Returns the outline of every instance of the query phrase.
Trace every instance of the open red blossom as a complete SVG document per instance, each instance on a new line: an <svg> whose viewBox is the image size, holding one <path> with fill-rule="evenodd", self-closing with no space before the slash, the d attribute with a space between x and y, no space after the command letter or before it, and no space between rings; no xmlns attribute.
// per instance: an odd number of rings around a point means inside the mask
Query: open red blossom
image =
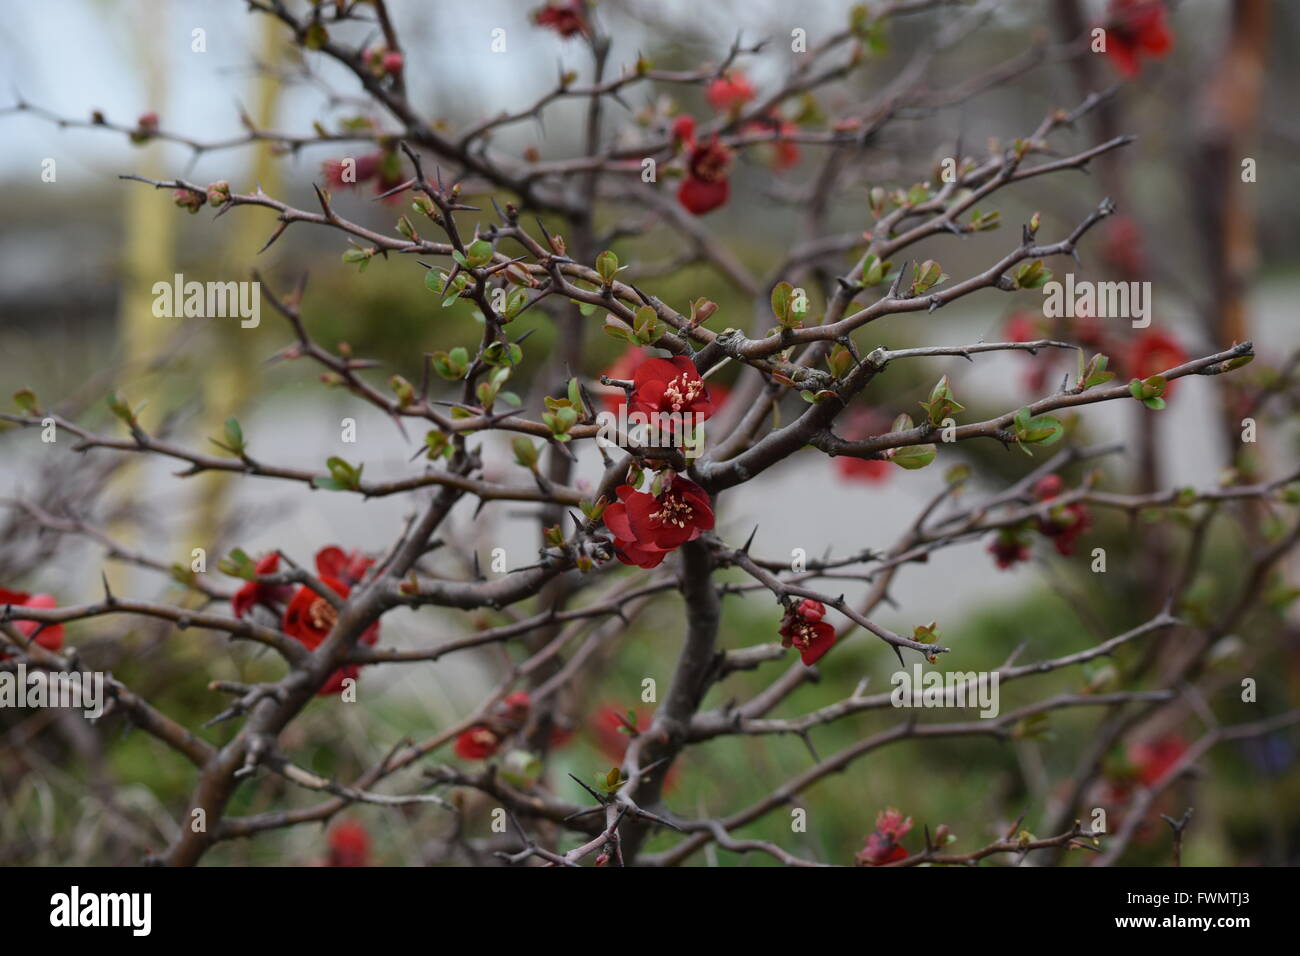
<svg viewBox="0 0 1300 956"><path fill-rule="evenodd" d="M636 372L647 360L645 348L631 346L600 374L611 379L634 380ZM601 394L601 400L607 410L616 416L627 404L627 392L622 388L612 388ZM707 389L714 411L719 410L724 404L729 391L726 387L714 384Z"/></svg>
<svg viewBox="0 0 1300 956"><path fill-rule="evenodd" d="M744 74L736 71L712 80L707 89L706 94L709 104L716 112L727 112L739 109L756 96L756 90Z"/></svg>
<svg viewBox="0 0 1300 956"><path fill-rule="evenodd" d="M647 568L656 567L669 552L714 527L714 516L708 495L699 485L676 474L665 480L659 495L636 491L629 485L622 485L615 491L619 499L608 507L603 515L606 526L614 536L615 554L622 563Z"/></svg>
<svg viewBox="0 0 1300 956"><path fill-rule="evenodd" d="M458 736L454 748L456 754L462 758L474 760L485 759L495 754L501 742L500 736L490 728L482 725L478 725L463 732Z"/></svg>
<svg viewBox="0 0 1300 956"><path fill-rule="evenodd" d="M41 625L34 621L14 621L14 626L23 637L30 640L36 634L34 644L50 651L59 651L64 643L64 626L60 624L48 625L38 631ZM54 597L48 594L32 594L0 588L0 607L7 605L22 607L51 609L57 607ZM0 652L0 660L7 656Z"/></svg>
<svg viewBox="0 0 1300 956"><path fill-rule="evenodd" d="M893 807L880 812L877 818L875 831L867 837L864 849L857 854L856 858L861 865L879 866L905 859L909 854L899 843L912 827L911 817L904 818L901 812Z"/></svg>
<svg viewBox="0 0 1300 956"><path fill-rule="evenodd" d="M690 142L686 176L679 187L677 197L681 205L694 215L703 215L725 204L729 198L730 186L728 177L733 159L733 152L715 137L703 143Z"/></svg>
<svg viewBox="0 0 1300 956"><path fill-rule="evenodd" d="M353 587L363 578L366 572L376 562L358 550L347 552L336 546L328 546L317 553L315 561L319 574L324 577L334 577Z"/></svg>
<svg viewBox="0 0 1300 956"><path fill-rule="evenodd" d="M337 621L337 611L327 600L305 585L299 588L285 610L282 625L283 631L297 640L310 650L315 650L329 634ZM352 587L372 562L358 552L347 554L337 547L328 547L317 553L317 567L321 581L342 598L348 597ZM317 692L317 696L326 696L338 693L342 689L344 680L357 677L359 670L357 665L349 664L335 671ZM379 623L375 622L360 636L359 643L373 646L379 638Z"/></svg>
<svg viewBox="0 0 1300 956"><path fill-rule="evenodd" d="M1173 37L1167 22L1167 12L1162 0L1110 0L1106 29L1106 53L1120 74L1130 78L1139 75L1141 68L1140 58L1144 56L1156 59L1161 59L1173 49Z"/></svg>
<svg viewBox="0 0 1300 956"><path fill-rule="evenodd" d="M565 2L548 3L533 13L533 20L536 25L553 30L563 37L568 38L585 32L587 28L580 0L565 0Z"/></svg>
<svg viewBox="0 0 1300 956"><path fill-rule="evenodd" d="M333 867L364 867L369 865L370 839L368 831L357 821L345 820L333 827L329 835L329 853L327 865Z"/></svg>
<svg viewBox="0 0 1300 956"><path fill-rule="evenodd" d="M232 611L237 618L241 618L251 611L254 606L259 604L273 610L291 597L294 588L290 585L275 585L265 584L255 580L246 582L231 599ZM256 563L255 569L258 576L272 575L278 572L280 556L278 552L271 552L262 556Z"/></svg>
<svg viewBox="0 0 1300 956"><path fill-rule="evenodd" d="M795 647L799 652L804 666L811 666L825 654L836 641L836 631L832 625L822 620L826 609L822 603L806 598L786 614L779 629L783 647Z"/></svg>
<svg viewBox="0 0 1300 956"><path fill-rule="evenodd" d="M686 424L680 416L692 413L695 425L705 420L714 412L713 400L693 361L685 356L675 356L670 359L650 358L640 363L633 376L634 388L631 398L631 411L643 413L652 423L656 414L671 414L670 427L675 432L677 423Z"/></svg>

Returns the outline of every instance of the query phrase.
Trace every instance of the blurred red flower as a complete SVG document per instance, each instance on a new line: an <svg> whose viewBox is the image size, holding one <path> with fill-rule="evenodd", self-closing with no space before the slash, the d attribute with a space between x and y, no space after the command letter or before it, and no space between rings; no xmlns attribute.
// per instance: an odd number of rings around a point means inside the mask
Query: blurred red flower
<svg viewBox="0 0 1300 956"><path fill-rule="evenodd" d="M14 626L23 637L31 640L33 634L37 634L33 643L49 651L59 651L64 643L64 626L60 624L48 625L36 633L41 624L34 621L15 621ZM58 607L54 597L48 594L31 594L0 588L0 606L9 605L27 607L35 609L50 609ZM0 653L0 660L8 656Z"/></svg>
<svg viewBox="0 0 1300 956"><path fill-rule="evenodd" d="M478 725L463 732L458 736L454 747L455 753L462 758L475 760L484 759L495 754L502 740L495 731L483 725Z"/></svg>
<svg viewBox="0 0 1300 956"><path fill-rule="evenodd" d="M877 818L875 831L867 837L864 849L857 854L856 858L861 865L879 866L905 859L909 854L899 843L912 827L911 817L904 818L901 812L895 808L889 808L880 812Z"/></svg>
<svg viewBox="0 0 1300 956"><path fill-rule="evenodd" d="M738 71L734 71L715 79L709 84L706 93L709 104L716 112L727 112L739 109L756 96L756 91L745 75Z"/></svg>
<svg viewBox="0 0 1300 956"><path fill-rule="evenodd" d="M293 587L289 585L274 585L264 584L257 581L248 581L239 588L231 600L232 611L237 618L241 618L251 611L254 606L259 604L274 611L293 594ZM280 556L278 552L273 551L264 555L256 562L255 570L258 576L272 575L278 572Z"/></svg>
<svg viewBox="0 0 1300 956"><path fill-rule="evenodd" d="M1140 58L1144 56L1156 59L1164 58L1173 48L1173 37L1167 22L1167 12L1162 0L1110 0L1106 28L1106 53L1120 74L1130 78L1136 77L1141 71Z"/></svg>
<svg viewBox="0 0 1300 956"><path fill-rule="evenodd" d="M533 19L536 25L553 30L566 39L585 32L587 28L580 0L562 0L562 2L550 2L533 13Z"/></svg>
<svg viewBox="0 0 1300 956"><path fill-rule="evenodd" d="M328 838L329 852L327 865L333 867L369 867L370 838L367 830L358 821L344 820L335 825L331 830Z"/></svg>

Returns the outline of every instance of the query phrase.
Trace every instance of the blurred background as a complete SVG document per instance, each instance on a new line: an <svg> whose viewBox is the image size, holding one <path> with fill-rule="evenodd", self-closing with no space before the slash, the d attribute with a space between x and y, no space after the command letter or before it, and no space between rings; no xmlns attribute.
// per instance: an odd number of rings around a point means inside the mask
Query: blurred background
<svg viewBox="0 0 1300 956"><path fill-rule="evenodd" d="M1121 82L1114 101L1053 141L1064 155L1123 132L1140 138L1089 171L1034 179L996 195L1004 228L970 238L936 237L915 250L958 278L986 268L1019 241L1019 225L1040 210L1043 241L1056 241L1110 194L1122 213L1084 240L1076 277L1151 279L1157 326L1196 356L1250 337L1259 355L1239 393L1222 380L1188 380L1156 422L1134 402L1088 407L1071 426L1076 444L1125 441L1126 453L1099 461L1108 490L1214 485L1227 467L1246 478L1284 475L1298 460L1291 374L1298 345L1300 123L1294 116L1300 7L1285 3L1171 3L1175 50L1125 83L1103 57L1060 54L1074 15L1099 23L1104 3L986 3L983 26L939 59L926 85L944 91L1044 43L1043 61L979 95L896 119L871 141L832 207L835 232L868 229L867 189L930 180L958 143L976 158L1031 132L1048 112ZM337 450L341 419L357 419L357 442L345 453L374 479L406 474L421 439L343 393L324 388L307 365L263 361L292 340L289 328L266 307L257 330L227 319L155 319L150 289L157 280L246 280L254 267L278 291L311 272L302 313L317 341L385 361L376 382L395 372L418 382L423 354L478 339L468 303L443 311L411 258L378 259L359 276L339 234L298 224L261 255L275 218L265 209L186 215L162 192L117 178L126 173L262 189L304 209L338 148L193 150L13 112L0 117L0 377L5 396L24 387L91 430L117 433L103 397L114 388L144 411L145 427L199 450L235 415L256 456L311 469ZM95 110L123 125L155 111L163 129L205 142L240 136L242 113L260 126L310 136L312 124L374 114L351 77L314 56L306 64L278 25L234 2L50 0L9 6L0 22L1 108L20 100L81 123ZM305 563L327 544L383 552L414 505L396 496L368 501L260 480L178 479L176 463L72 452L70 435L43 445L36 430L0 430L0 495L76 516L165 561L281 547ZM1061 559L1041 540L1031 563L1001 572L980 540L946 550L899 574L879 622L900 632L936 620L961 669L992 669L1024 641L1029 659L1077 651L1150 617L1150 567L1186 534L1100 513L1078 556ZM169 842L193 784L190 766L146 736L48 711L0 715L0 864L128 863ZM1025 740L904 743L876 753L804 795L809 831L795 835L779 812L745 831L814 858L847 864L887 805L931 826L948 822L968 850L995 837L1023 811L1032 830L1096 724L1094 712L1054 714L1048 735ZM719 534L737 545L758 525L754 552L770 559L890 547L961 461L976 468L968 499L1023 475L1038 463L992 442L942 449L936 467L863 480L808 449L721 501ZM562 70L590 71L588 50L530 24L534 2L391 2L404 39L411 102L451 130L531 104ZM348 780L404 736L424 738L469 712L496 679L498 648L424 664L367 668L359 708L315 702L284 740L302 765ZM811 41L846 26L850 4L602 0L615 70L644 54L660 69L690 69L721 60L734 38L775 40L741 67L760 91L777 85L791 67L790 29L805 28ZM1292 864L1300 850L1300 783L1293 744L1281 737L1213 751L1202 779L1179 787L1169 811L1198 808L1186 863ZM226 706L207 682L278 677L279 664L220 637L119 617L69 625L67 642L189 727ZM644 676L666 688L681 634L680 609L668 598L611 640L565 706L574 739L555 753L546 778L566 800L580 797L565 771L584 777L619 758L603 709L637 709ZM64 605L98 597L103 567L117 594L188 601L164 576L105 559L100 544L48 529L14 506L0 509L0 587L52 593ZM863 409L884 419L910 412L945 372L974 421L1055 389L1074 361L1014 354L894 366L866 395ZM766 276L803 235L800 202L820 164L813 145L791 169L777 172L754 150L739 161L730 204L706 224L755 276ZM682 814L725 814L747 805L810 763L797 737L716 740L688 752L667 803ZM887 317L857 336L861 350L999 340L1016 314L1042 316L1038 293L982 293L936 313ZM1234 666L1258 677L1268 714L1298 704L1297 635L1285 578L1243 626ZM440 567L455 575L504 546L513 567L534 558L538 523L530 507L458 505ZM346 813L370 830L374 862L398 865L467 860L445 812L360 807ZM894 656L859 632L822 663L823 680L794 694L775 716L799 715L844 697L864 675L875 692L888 687ZM815 109L831 117L879 92L948 11L893 22L887 44L848 80L818 91ZM1271 514L1254 528L1219 522L1192 593L1204 611L1234 595L1246 551L1277 531ZM638 283L678 308L703 295L722 306L711 327L747 325L754 305L702 261ZM325 858L322 828L309 825L215 848L210 864L304 864ZM515 124L493 139L496 148L555 160L576 154L581 104L558 103L541 124ZM644 84L608 113L606 139L629 137L670 96L677 110L707 115L702 90ZM722 647L773 641L781 612L768 597L726 598ZM412 648L463 634L466 618L427 610L385 616L382 645ZM235 816L316 801L265 778L238 791ZM645 269L681 255L680 240L663 230L618 245L621 260ZM823 756L886 726L890 713L853 717L815 732ZM557 331L547 315L531 311L517 325L533 330L522 378L541 372ZM343 215L386 232L399 212L361 192L337 196ZM1082 684L1077 671L1007 687L1002 710ZM1229 441L1241 401L1269 394L1256 446ZM774 677L779 664L730 678L705 704L750 696ZM1224 723L1262 717L1224 680L1211 703ZM621 355L622 343L592 334L584 374L597 375ZM1153 828L1125 862L1166 863L1168 834ZM490 475L513 470L508 442L484 439ZM1087 551L1101 545L1110 555L1107 575L1089 574ZM1150 731L1157 737L1197 736L1192 720ZM463 827L483 833L486 809L470 803ZM585 454L576 479L595 483L601 462ZM1241 158L1256 159L1257 181L1240 183ZM495 28L506 30L506 53L490 52ZM629 213L611 206L604 227ZM204 734L228 740L229 723Z"/></svg>

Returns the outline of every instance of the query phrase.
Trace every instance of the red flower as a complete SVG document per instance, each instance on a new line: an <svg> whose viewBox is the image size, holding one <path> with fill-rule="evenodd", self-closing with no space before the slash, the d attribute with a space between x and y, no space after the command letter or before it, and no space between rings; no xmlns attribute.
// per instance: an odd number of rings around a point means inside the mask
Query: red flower
<svg viewBox="0 0 1300 956"><path fill-rule="evenodd" d="M309 587L301 585L284 612L282 628L285 633L297 640L310 650L315 650L329 634L337 621L337 612L331 604ZM373 562L356 551L346 555L341 549L332 546L321 550L316 557L318 574L322 582L341 597L346 598L355 584ZM317 692L317 696L326 696L338 693L342 689L344 679L358 677L359 666L350 664L335 671ZM373 646L379 638L379 623L375 622L360 637L360 643Z"/></svg>
<svg viewBox="0 0 1300 956"><path fill-rule="evenodd" d="M798 144L787 138L797 132L799 128L796 123L784 119L778 114L774 112L767 117L747 123L742 129L748 133L761 133L775 130L778 134L772 145L771 165L776 169L781 170L789 169L798 164L801 155Z"/></svg>
<svg viewBox="0 0 1300 956"><path fill-rule="evenodd" d="M614 764L621 764L632 737L624 731L628 726L626 712L612 705L602 705L591 719L590 726L601 754ZM632 729L638 729L641 724L650 722L648 716L637 711Z"/></svg>
<svg viewBox="0 0 1300 956"><path fill-rule="evenodd" d="M889 461L878 459L865 459L843 455L835 458L836 469L841 477L850 480L858 480L870 483L881 483L889 477L893 467Z"/></svg>
<svg viewBox="0 0 1300 956"><path fill-rule="evenodd" d="M1004 335L1009 342L1029 342L1041 337L1038 327L1038 320L1035 315L1025 312L1017 312L1009 316L1004 327Z"/></svg>
<svg viewBox="0 0 1300 956"><path fill-rule="evenodd" d="M674 142L683 143L689 146L693 146L695 142L695 119L689 115L682 115L675 120L672 126Z"/></svg>
<svg viewBox="0 0 1300 956"><path fill-rule="evenodd" d="M1058 553L1065 557L1073 554L1077 540L1092 524L1091 516L1081 502L1075 502L1060 508L1054 509L1048 517L1037 518L1038 529L1041 533L1051 538Z"/></svg>
<svg viewBox="0 0 1300 956"><path fill-rule="evenodd" d="M682 206L695 215L703 215L725 204L729 197L729 174L733 156L732 152L715 137L703 144L685 138L690 148L687 164L687 174L677 192L677 197Z"/></svg>
<svg viewBox="0 0 1300 956"><path fill-rule="evenodd" d="M1042 478L1034 485L1033 493L1041 502L1058 496L1063 488L1063 479L1057 474L1051 474Z"/></svg>
<svg viewBox="0 0 1300 956"><path fill-rule="evenodd" d="M666 480L659 496L637 491L628 485L620 486L616 492L619 500L610 505L604 513L604 522L614 537L615 554L622 563L647 568L658 566L667 554L682 544L696 539L702 532L714 528L714 515L707 493L695 483L679 475Z"/></svg>
<svg viewBox="0 0 1300 956"><path fill-rule="evenodd" d="M644 348L631 346L607 368L600 374L611 379L634 380L636 372L647 360ZM627 393L622 387L611 387L601 394L602 403L610 413L617 416L622 408L627 405ZM714 384L707 388L715 412L723 406L729 391L726 387Z"/></svg>
<svg viewBox="0 0 1300 956"><path fill-rule="evenodd" d="M241 618L251 611L254 606L260 604L273 610L275 606L289 599L293 592L293 586L264 584L254 580L245 582L231 599L232 611L237 618ZM255 566L256 573L260 576L275 574L278 570L280 556L278 552L270 552L258 560Z"/></svg>
<svg viewBox="0 0 1300 956"><path fill-rule="evenodd" d="M622 728L628 728L627 708L622 709L610 704L603 704L590 719L590 727L598 750L613 765L621 766L633 736ZM643 734L650 723L653 714L642 708L638 708L633 714L635 721L631 729ZM664 777L664 789L669 790L674 787L678 777L679 766L673 765Z"/></svg>
<svg viewBox="0 0 1300 956"><path fill-rule="evenodd" d="M655 415L666 414L671 415L669 429L675 432L678 424L686 424L685 415L693 414L695 425L705 420L714 412L714 404L709 392L692 360L684 356L675 356L670 359L650 358L640 363L633 376L634 388L631 398L631 411L642 413L650 423L655 423Z"/></svg>
<svg viewBox="0 0 1300 956"><path fill-rule="evenodd" d="M1131 216L1115 215L1106 225L1102 254L1107 261L1120 272L1130 276L1144 274L1147 270L1147 260L1143 242L1143 234L1140 226Z"/></svg>
<svg viewBox="0 0 1300 956"><path fill-rule="evenodd" d="M375 177L378 172L383 153L377 152L355 157L327 160L322 165L322 172L329 186L335 189L352 188ZM350 172L350 177L345 179L345 172Z"/></svg>
<svg viewBox="0 0 1300 956"><path fill-rule="evenodd" d="M715 79L709 84L706 94L710 107L719 112L738 110L755 96L755 89L742 72L733 72Z"/></svg>
<svg viewBox="0 0 1300 956"><path fill-rule="evenodd" d="M842 455L834 457L834 465L839 476L843 479L878 484L888 479L895 467L886 459L867 459ZM842 432L844 438L853 441L862 440L891 430L891 422L878 411L856 408L844 417Z"/></svg>
<svg viewBox="0 0 1300 956"><path fill-rule="evenodd" d="M1146 786L1150 787L1160 782L1184 756L1188 748L1187 743L1178 735L1173 734L1135 744L1129 747L1128 758L1130 763L1136 771L1138 779Z"/></svg>
<svg viewBox="0 0 1300 956"><path fill-rule="evenodd" d="M0 588L0 607L10 605L23 607L48 609L58 607L55 599L49 594L30 594ZM59 651L63 645L64 635L64 627L61 623L44 626L36 636L34 641L36 645L53 652ZM23 637L30 640L41 626L37 621L15 621L14 626ZM4 659L7 655L0 653L0 659Z"/></svg>
<svg viewBox="0 0 1300 956"><path fill-rule="evenodd" d="M805 599L783 617L779 632L782 638L782 647L797 647L804 666L811 666L825 654L836 641L836 628L822 620L826 609L820 602Z"/></svg>
<svg viewBox="0 0 1300 956"><path fill-rule="evenodd" d="M857 854L856 858L861 865L879 866L905 859L909 854L900 844L901 839L909 832L912 826L911 817L904 818L899 810L891 807L879 813L876 822L876 830L867 837L864 849Z"/></svg>
<svg viewBox="0 0 1300 956"><path fill-rule="evenodd" d="M363 182L375 180L374 191L378 194L384 193L403 182L400 159L394 151L379 151L356 157L350 157L345 160L327 160L322 165L322 173L331 189L353 188ZM386 202L400 201L400 194L386 198ZM348 160L351 160L350 179L343 178L349 167Z"/></svg>
<svg viewBox="0 0 1300 956"><path fill-rule="evenodd" d="M568 38L587 31L580 0L566 0L566 2L549 3L535 12L533 16L534 22L539 26L555 30L561 37Z"/></svg>
<svg viewBox="0 0 1300 956"><path fill-rule="evenodd" d="M531 707L531 698L527 691L515 691L505 697L501 703L501 713L508 720L520 723L526 720Z"/></svg>
<svg viewBox="0 0 1300 956"><path fill-rule="evenodd" d="M631 345L612 364L601 372L603 376L614 379L627 380L632 378L636 370L645 360L645 349ZM627 404L627 392L619 386L601 394L601 399L606 408L611 414L618 415L619 411Z"/></svg>
<svg viewBox="0 0 1300 956"><path fill-rule="evenodd" d="M457 738L454 748L457 755L464 759L478 760L487 758L495 754L501 742L500 736L491 729L483 725L478 725L461 733Z"/></svg>
<svg viewBox="0 0 1300 956"><path fill-rule="evenodd" d="M316 564L319 574L324 577L333 577L353 586L363 578L366 572L375 562L358 550L346 553L336 546L329 546L316 553Z"/></svg>
<svg viewBox="0 0 1300 956"><path fill-rule="evenodd" d="M999 530L994 540L987 549L995 558L997 567L1003 570L1013 567L1016 563L1029 561L1031 555L1029 546L1024 542L1021 530L1017 528L1005 528Z"/></svg>
<svg viewBox="0 0 1300 956"><path fill-rule="evenodd" d="M1163 58L1173 48L1173 37L1168 27L1166 11L1161 0L1110 0L1106 30L1106 53L1120 74L1132 78L1139 74L1141 67L1139 58L1144 55L1156 59Z"/></svg>
<svg viewBox="0 0 1300 956"><path fill-rule="evenodd" d="M1126 368L1131 376L1143 379L1156 375L1186 362L1189 356L1176 339L1165 331L1155 327L1149 327L1138 334L1129 347L1126 359ZM1169 383L1165 390L1165 397L1169 397L1173 383Z"/></svg>
<svg viewBox="0 0 1300 956"><path fill-rule="evenodd" d="M327 865L333 867L364 867L369 865L370 838L366 829L356 821L344 820L331 829L328 840L329 850Z"/></svg>

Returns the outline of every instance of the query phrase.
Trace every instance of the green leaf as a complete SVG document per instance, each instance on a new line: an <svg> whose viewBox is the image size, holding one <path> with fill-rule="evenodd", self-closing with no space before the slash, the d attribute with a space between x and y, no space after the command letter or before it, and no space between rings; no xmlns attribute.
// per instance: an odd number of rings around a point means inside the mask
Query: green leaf
<svg viewBox="0 0 1300 956"><path fill-rule="evenodd" d="M1022 264L1015 274L1015 281L1020 289L1035 289L1039 288L1052 279L1053 273L1045 268L1041 260L1034 260L1033 262Z"/></svg>
<svg viewBox="0 0 1300 956"><path fill-rule="evenodd" d="M897 465L905 469L914 470L926 467L935 459L937 450L935 444L923 444L925 445L905 446L894 450L891 460Z"/></svg>
<svg viewBox="0 0 1300 956"><path fill-rule="evenodd" d="M771 307L775 316L780 324L788 327L798 321L793 310L794 288L789 282L782 281L773 288L770 298Z"/></svg>
<svg viewBox="0 0 1300 956"><path fill-rule="evenodd" d="M620 270L619 260L616 254L611 251L607 250L598 255L596 259L596 269L602 280L606 286L610 285Z"/></svg>
<svg viewBox="0 0 1300 956"><path fill-rule="evenodd" d="M522 466L531 470L536 470L539 458L537 449L531 440L523 436L518 436L512 440L512 446L516 462Z"/></svg>
<svg viewBox="0 0 1300 956"><path fill-rule="evenodd" d="M633 328L637 342L644 345L652 345L660 336L660 324L654 309L649 306L643 306L634 314Z"/></svg>
<svg viewBox="0 0 1300 956"><path fill-rule="evenodd" d="M477 239L469 245L462 263L470 268L477 268L490 262L494 254L492 244L485 239Z"/></svg>
<svg viewBox="0 0 1300 956"><path fill-rule="evenodd" d="M492 343L484 350L483 359L485 363L494 366L511 366L519 364L523 357L522 347L515 343L497 341Z"/></svg>
<svg viewBox="0 0 1300 956"><path fill-rule="evenodd" d="M611 315L607 315L605 322L603 326L603 330L606 334L618 339L629 340L634 334L632 328L619 319Z"/></svg>

